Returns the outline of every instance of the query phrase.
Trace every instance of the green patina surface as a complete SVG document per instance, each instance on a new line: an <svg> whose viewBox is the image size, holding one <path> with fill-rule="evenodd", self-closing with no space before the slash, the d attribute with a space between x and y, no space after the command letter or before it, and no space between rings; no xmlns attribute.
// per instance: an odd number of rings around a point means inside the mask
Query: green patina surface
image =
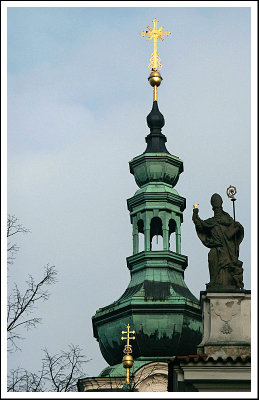
<svg viewBox="0 0 259 400"><path fill-rule="evenodd" d="M94 335L99 342L101 351L108 364L113 365L121 363L124 345L120 338L120 333L129 322L136 332L136 340L132 342L134 358L148 357L154 360L158 357L170 358L175 355L192 354L201 340L202 331L201 314L199 302L190 291L184 281L184 272L188 263L187 257L181 254L178 245L178 252L171 252L167 245L160 251L152 251L149 246L151 237L146 238L147 249L139 253L133 235L133 255L127 258L127 265L131 273L131 280L125 291L119 299L110 305L99 309L93 318ZM180 213L180 205L172 204L165 199L156 215L160 216L162 221L168 220ZM144 220L143 232L146 232L145 226L152 218L143 216L140 212L136 212L135 205L131 203L133 216L132 221L136 218ZM170 192L169 184L159 183L159 187L166 185L166 193ZM147 210L146 199L144 199L142 205L144 214ZM171 188L171 194L177 197L175 189ZM180 225L181 220L179 216L175 226ZM150 212L154 213L152 206ZM146 233L150 233L150 228ZM138 191L135 196L139 195ZM168 234L170 230L168 226Z"/></svg>
<svg viewBox="0 0 259 400"><path fill-rule="evenodd" d="M154 360L157 357L164 357L169 358L175 355L191 354L195 352L195 348L201 340L201 319L199 306L197 301L188 289L188 288L173 282L167 282L144 280L143 283L128 288L118 301L109 306L97 311L94 319L95 335L99 340L100 348L103 355L107 362L111 365L121 362L124 345L120 339L120 334L128 323L133 327L136 332L136 340L132 341L134 358L145 357L149 357Z"/></svg>
<svg viewBox="0 0 259 400"><path fill-rule="evenodd" d="M183 162L179 158L168 153L145 153L130 160L130 172L134 175L137 185L140 187L149 182L155 182L155 181L167 183L171 185L172 187L175 186L179 179L179 175L183 170Z"/></svg>
<svg viewBox="0 0 259 400"><path fill-rule="evenodd" d="M121 339L121 331L125 329L128 323L135 332L136 339L132 341L134 362L134 369L138 368L148 362L166 360L176 355L182 355L193 354L202 337L202 329L201 312L199 302L190 291L184 281L184 272L188 264L187 256L181 254L181 224L183 220L183 212L185 208L185 198L181 197L174 188L183 169L182 161L168 152L162 153L145 153L133 159L130 163L130 172L134 175L136 182L139 187L134 196L127 200L132 227L133 255L127 258L127 266L130 271L131 279L128 286L120 298L111 304L98 310L92 318L94 335L98 341L103 356L110 366L103 371L99 376L124 376L125 372L122 366L123 349L125 344ZM162 236L162 249L158 251L152 251L152 240L154 236ZM144 250L140 251L139 241L140 235L144 235ZM170 236L174 235L175 251L170 248Z"/></svg>
<svg viewBox="0 0 259 400"><path fill-rule="evenodd" d="M125 377L125 369L121 363L118 364L113 366L106 367L104 370L103 369L99 375L99 377ZM131 374L134 375L136 371L144 365L149 363L152 361L143 361L135 360L132 367L130 371Z"/></svg>

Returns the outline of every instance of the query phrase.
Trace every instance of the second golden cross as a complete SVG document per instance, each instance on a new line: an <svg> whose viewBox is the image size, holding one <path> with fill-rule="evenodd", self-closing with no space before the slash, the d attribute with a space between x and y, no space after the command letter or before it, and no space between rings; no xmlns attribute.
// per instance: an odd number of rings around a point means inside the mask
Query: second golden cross
<svg viewBox="0 0 259 400"><path fill-rule="evenodd" d="M130 331L130 326L128 323L127 327L127 331L122 331L122 334L127 334L126 338L125 336L124 338L122 335L121 340L127 340L127 342L124 349L124 353L127 354L132 353L132 345L129 344L130 339L131 340L135 340L135 338L134 336L130 337L130 334L135 334L135 331Z"/></svg>

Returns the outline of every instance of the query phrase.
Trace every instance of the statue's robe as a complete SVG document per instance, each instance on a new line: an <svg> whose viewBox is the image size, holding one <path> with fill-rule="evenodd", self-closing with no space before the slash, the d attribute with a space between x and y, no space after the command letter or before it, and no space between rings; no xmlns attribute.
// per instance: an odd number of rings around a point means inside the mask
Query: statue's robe
<svg viewBox="0 0 259 400"><path fill-rule="evenodd" d="M206 220L201 220L197 214L192 217L195 224L197 235L204 245L210 249L208 257L210 277L210 286L222 286L226 285L226 276L229 276L227 284L235 286L242 286L242 283L238 284L238 279L242 281L242 262L238 260L239 250L239 246L243 239L244 235L244 230L241 224L237 223L229 214L222 210L214 215L215 216ZM224 275L224 271L226 271L225 277Z"/></svg>

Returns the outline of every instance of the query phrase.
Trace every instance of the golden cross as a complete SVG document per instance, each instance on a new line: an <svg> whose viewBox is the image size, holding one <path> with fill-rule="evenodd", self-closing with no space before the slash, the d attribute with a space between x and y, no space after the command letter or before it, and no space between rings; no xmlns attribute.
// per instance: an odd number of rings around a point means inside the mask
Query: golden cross
<svg viewBox="0 0 259 400"><path fill-rule="evenodd" d="M168 31L163 31L161 30L165 27L161 26L160 28L157 28L157 22L159 22L156 18L152 21L154 24L153 30L150 26L147 27L148 31L143 31L140 33L143 37L147 35L148 35L147 41L148 40L154 39L154 50L152 54L150 59L150 63L148 66L149 70L156 71L161 70L162 66L159 53L157 51L157 39L159 39L163 41L162 35L164 35L168 36L172 33Z"/></svg>
<svg viewBox="0 0 259 400"><path fill-rule="evenodd" d="M130 331L130 326L128 323L127 327L127 331L123 331L120 333L124 334L128 334L126 335L128 336L124 337L122 335L121 340L127 340L127 344L126 344L124 349L124 353L128 354L132 352L132 345L129 344L129 340L135 340L135 336L130 337L130 334L135 334L135 331Z"/></svg>

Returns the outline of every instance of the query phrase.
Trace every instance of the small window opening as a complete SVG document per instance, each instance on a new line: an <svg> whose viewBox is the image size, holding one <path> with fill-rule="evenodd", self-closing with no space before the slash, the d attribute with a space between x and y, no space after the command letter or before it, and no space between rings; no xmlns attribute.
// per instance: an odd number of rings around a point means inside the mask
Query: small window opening
<svg viewBox="0 0 259 400"><path fill-rule="evenodd" d="M141 220L139 220L137 224L138 228L139 247L139 252L144 251L144 241L145 243L144 236L144 222L141 218Z"/></svg>
<svg viewBox="0 0 259 400"><path fill-rule="evenodd" d="M170 219L169 224L169 247L170 251L176 252L176 222L172 219Z"/></svg>
<svg viewBox="0 0 259 400"><path fill-rule="evenodd" d="M150 231L151 249L152 250L154 251L163 250L163 239L162 222L160 218L156 217L153 217L151 221Z"/></svg>

